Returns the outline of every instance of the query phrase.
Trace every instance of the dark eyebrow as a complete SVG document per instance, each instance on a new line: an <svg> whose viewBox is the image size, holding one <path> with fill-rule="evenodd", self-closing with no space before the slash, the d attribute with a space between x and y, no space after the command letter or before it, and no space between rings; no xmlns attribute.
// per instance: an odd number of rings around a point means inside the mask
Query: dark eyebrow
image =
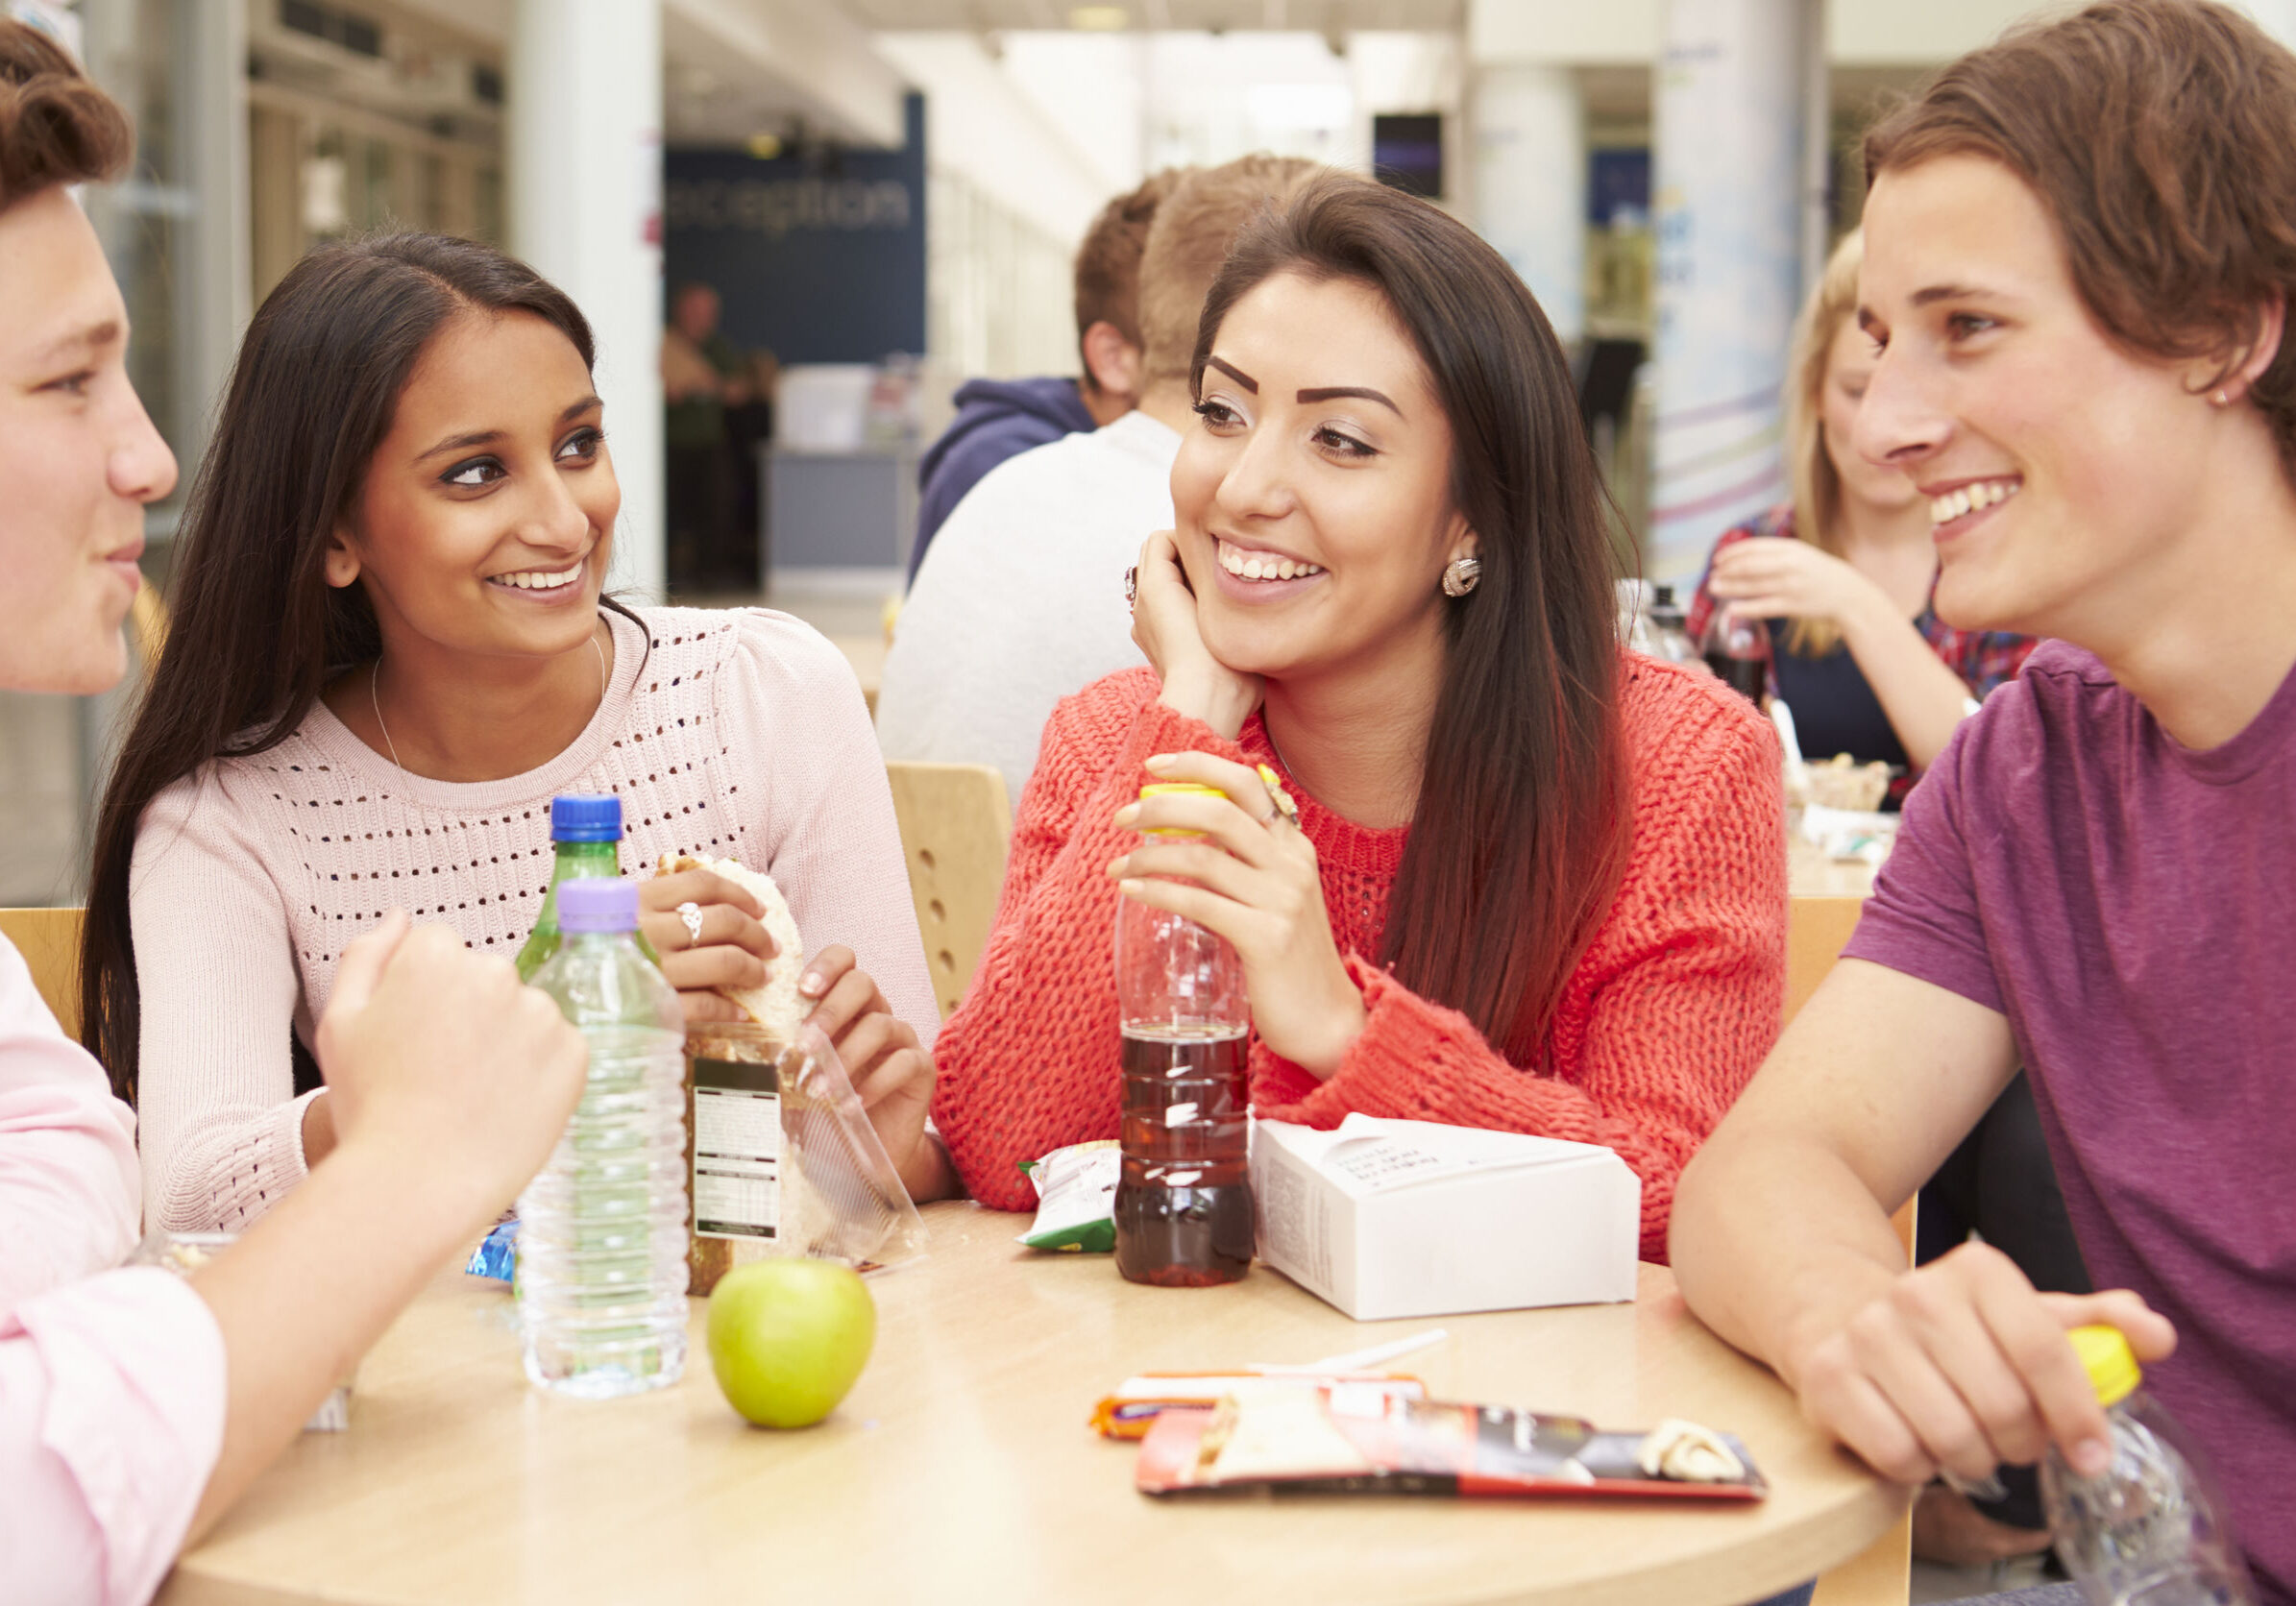
<svg viewBox="0 0 2296 1606"><path fill-rule="evenodd" d="M39 350L36 356L36 364L41 366L76 354L103 350L119 341L124 335L118 320L107 319L62 335Z"/></svg>
<svg viewBox="0 0 2296 1606"><path fill-rule="evenodd" d="M419 462L443 453L490 445L503 439L504 430L487 430L461 434L446 438L419 455L415 460ZM576 401L562 411L556 422L564 424L601 404L600 399L593 394Z"/></svg>
<svg viewBox="0 0 2296 1606"><path fill-rule="evenodd" d="M1249 393L1258 395L1258 385L1257 380L1215 355L1207 358L1207 366L1216 369L1227 376Z"/></svg>
<svg viewBox="0 0 2296 1606"><path fill-rule="evenodd" d="M1911 304L1917 307L1947 301L1987 297L2001 298L2005 293L1974 286L1948 283L1924 287L1911 295Z"/></svg>
<svg viewBox="0 0 2296 1606"><path fill-rule="evenodd" d="M1382 393L1367 387L1341 386L1301 390L1296 393L1296 401L1301 403L1311 403L1345 398L1359 398L1379 402L1401 417L1403 412L1395 402Z"/></svg>

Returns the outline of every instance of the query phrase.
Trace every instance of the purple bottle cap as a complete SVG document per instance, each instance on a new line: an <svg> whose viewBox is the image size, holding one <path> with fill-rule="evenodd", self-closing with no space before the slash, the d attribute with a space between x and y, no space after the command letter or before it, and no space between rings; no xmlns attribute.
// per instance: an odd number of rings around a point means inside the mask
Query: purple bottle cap
<svg viewBox="0 0 2296 1606"><path fill-rule="evenodd" d="M574 878L560 883L556 888L557 912L561 932L568 934L630 932L638 925L638 893L635 884L626 880L603 878Z"/></svg>

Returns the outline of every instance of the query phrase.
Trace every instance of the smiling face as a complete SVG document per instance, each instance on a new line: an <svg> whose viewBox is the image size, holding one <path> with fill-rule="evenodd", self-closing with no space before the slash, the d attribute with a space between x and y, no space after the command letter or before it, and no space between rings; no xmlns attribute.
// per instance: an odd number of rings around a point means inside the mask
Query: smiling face
<svg viewBox="0 0 2296 1606"><path fill-rule="evenodd" d="M594 629L621 496L600 430L601 407L578 352L563 332L532 313L470 313L447 324L423 352L366 474L356 526L336 532L327 555L330 584L364 584L389 645L417 640L450 651L496 656L551 656L579 648Z"/></svg>
<svg viewBox="0 0 2296 1606"><path fill-rule="evenodd" d="M1282 681L1419 650L1440 651L1445 564L1476 551L1476 537L1452 503L1453 435L1419 356L1379 290L1358 281L1278 274L1239 298L1219 328L1202 381L1197 423L1185 432L1171 478L1179 549L1197 596L1199 627L1212 655L1232 669Z"/></svg>
<svg viewBox="0 0 2296 1606"><path fill-rule="evenodd" d="M165 496L176 484L176 464L131 387L125 369L126 310L92 228L63 186L52 186L0 210L0 484L8 492L0 513L0 685L41 692L91 694L114 685L127 666L120 628L140 582L144 504Z"/></svg>
<svg viewBox="0 0 2296 1606"><path fill-rule="evenodd" d="M2008 629L2098 645L2143 617L2179 563L2180 539L2206 501L2216 432L2209 401L2194 391L2214 364L2170 364L2131 353L2106 338L2074 287L2059 233L2036 193L2005 166L1977 157L1950 156L1882 173L1867 200L1860 320L1884 349L1854 425L1857 448L1870 461L1903 468L1931 503L1941 565L1936 599L1939 615L1960 628Z"/></svg>
<svg viewBox="0 0 2296 1606"><path fill-rule="evenodd" d="M1844 499L1887 514L1907 508L1921 499L1906 472L1893 465L1874 465L1860 454L1855 446L1855 422L1878 358L1872 337L1859 328L1854 317L1844 318L1829 347L1820 401L1820 411L1825 452L1839 478Z"/></svg>

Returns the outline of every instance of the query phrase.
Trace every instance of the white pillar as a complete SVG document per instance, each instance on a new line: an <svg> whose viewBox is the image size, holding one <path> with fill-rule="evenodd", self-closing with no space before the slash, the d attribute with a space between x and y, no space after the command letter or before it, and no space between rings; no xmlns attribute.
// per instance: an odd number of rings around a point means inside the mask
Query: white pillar
<svg viewBox="0 0 2296 1606"><path fill-rule="evenodd" d="M1657 347L1659 398L1647 574L1664 582L1695 577L1719 532L1784 497L1781 386L1802 281L1805 101L1803 84L1807 30L1820 25L1815 0L1669 0L1654 108L1654 211L1658 238Z"/></svg>
<svg viewBox="0 0 2296 1606"><path fill-rule="evenodd" d="M2248 12L2267 34L2285 46L2296 49L2296 0L2234 0L2238 8Z"/></svg>
<svg viewBox="0 0 2296 1606"><path fill-rule="evenodd" d="M663 404L658 366L663 309L661 230L661 26L658 0L517 0L507 67L507 205L511 249L571 296L588 318L597 339L596 378L623 500L610 583L658 596L664 585Z"/></svg>
<svg viewBox="0 0 2296 1606"><path fill-rule="evenodd" d="M1584 333L1587 158L1583 109L1575 78L1567 67L1504 63L1476 70L1468 108L1473 142L1473 218L1479 232L1500 252L1533 292L1561 340L1571 343Z"/></svg>

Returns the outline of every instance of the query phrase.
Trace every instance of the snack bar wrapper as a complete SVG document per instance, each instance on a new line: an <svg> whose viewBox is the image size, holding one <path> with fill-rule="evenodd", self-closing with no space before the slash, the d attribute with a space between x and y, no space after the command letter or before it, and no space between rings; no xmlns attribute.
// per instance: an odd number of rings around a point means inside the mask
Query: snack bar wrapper
<svg viewBox="0 0 2296 1606"><path fill-rule="evenodd" d="M519 1222L514 1218L499 1223L477 1244L464 1269L466 1274L512 1285L515 1281Z"/></svg>
<svg viewBox="0 0 2296 1606"><path fill-rule="evenodd" d="M1158 1417L1167 1410L1213 1410L1225 1399L1275 1388L1298 1388L1304 1381L1326 1385L1349 1384L1408 1399L1425 1399L1428 1390L1420 1378L1373 1373L1323 1373L1305 1377L1299 1374L1273 1376L1262 1372L1233 1373L1149 1373L1128 1378L1096 1403L1090 1425L1105 1438L1138 1441L1147 1435Z"/></svg>
<svg viewBox="0 0 2296 1606"><path fill-rule="evenodd" d="M1493 1496L1652 1497L1741 1502L1764 1498L1768 1487L1740 1442L1691 1424L1672 1421L1648 1433L1605 1431L1583 1420L1492 1406L1414 1399L1354 1383L1304 1382L1226 1397L1214 1409L1165 1409L1141 1443L1135 1487L1158 1496L1230 1490Z"/></svg>
<svg viewBox="0 0 2296 1606"><path fill-rule="evenodd" d="M1020 1167L1038 1192L1041 1204L1030 1229L1016 1240L1032 1248L1071 1253L1112 1253L1114 1246L1113 1203L1121 1167L1121 1150L1118 1141L1106 1138L1058 1149Z"/></svg>

